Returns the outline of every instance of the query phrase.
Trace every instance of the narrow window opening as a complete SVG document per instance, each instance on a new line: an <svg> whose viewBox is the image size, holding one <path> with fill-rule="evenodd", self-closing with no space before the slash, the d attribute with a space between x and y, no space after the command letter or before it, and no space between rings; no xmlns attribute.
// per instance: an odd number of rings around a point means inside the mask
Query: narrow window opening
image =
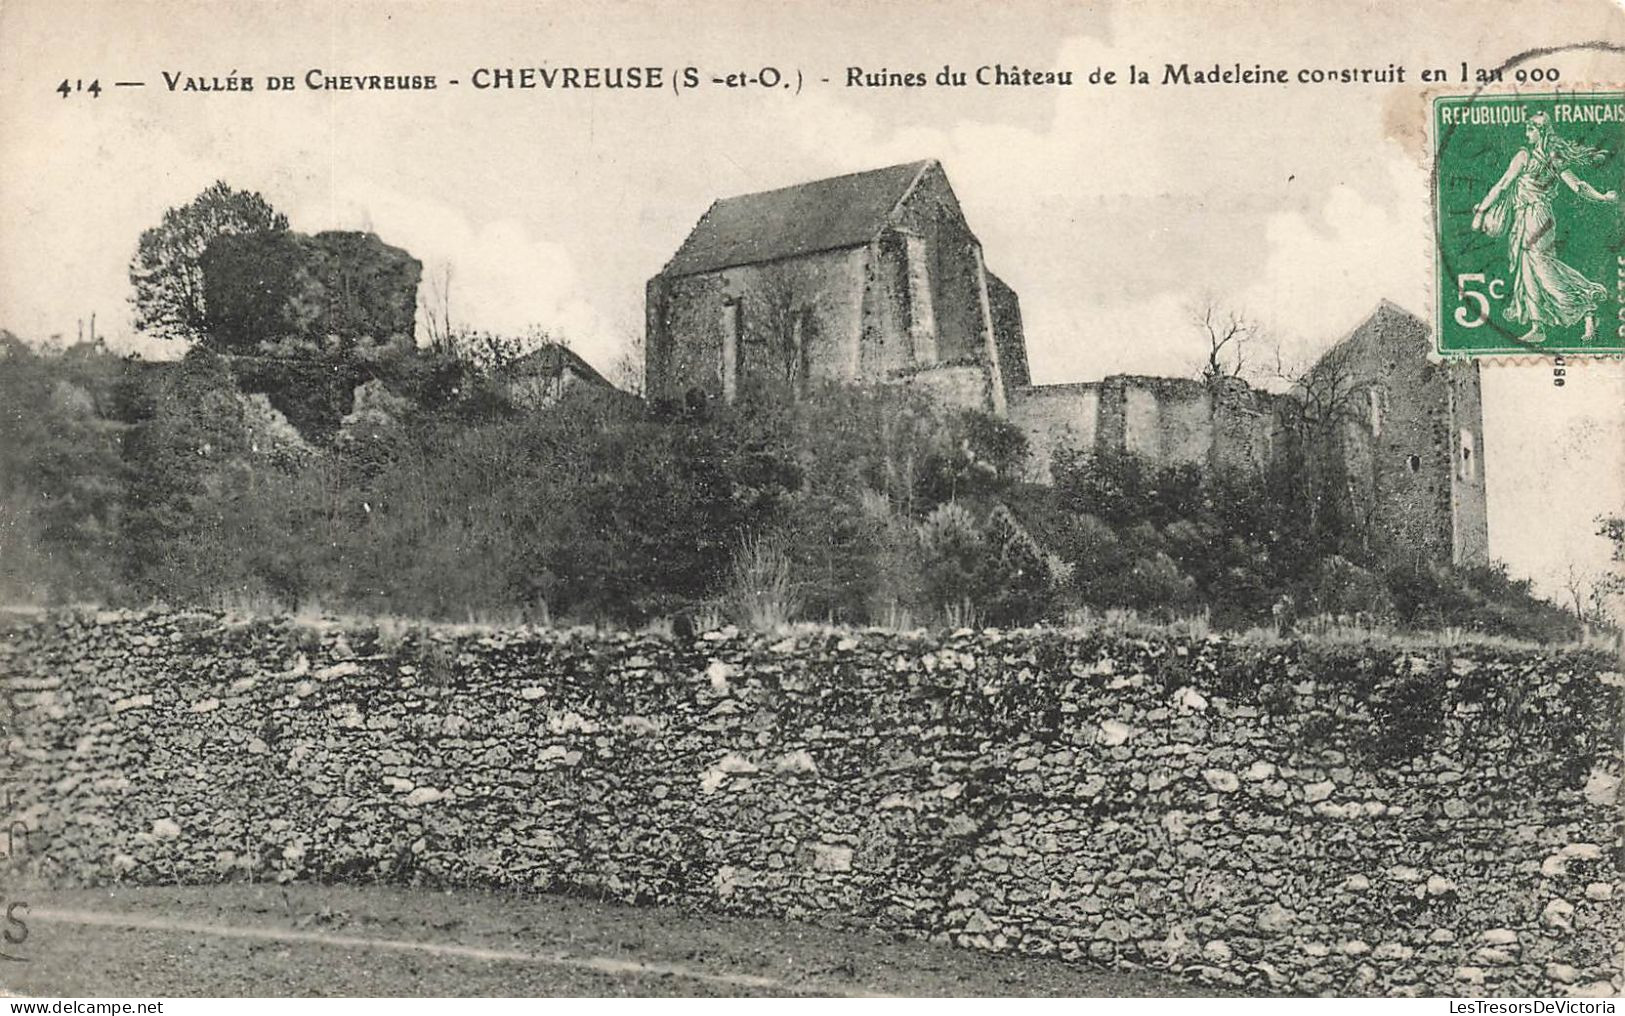
<svg viewBox="0 0 1625 1016"><path fill-rule="evenodd" d="M739 356L739 343L742 326L740 300L729 300L723 304L721 315L721 359L720 370L723 399L730 403L734 401L737 393Z"/></svg>
<svg viewBox="0 0 1625 1016"><path fill-rule="evenodd" d="M812 316L811 307L803 306L797 310L793 319L793 343L791 368L793 389L798 395L806 391L810 372Z"/></svg>
<svg viewBox="0 0 1625 1016"><path fill-rule="evenodd" d="M905 235L904 240L907 304L906 327L910 345L909 356L915 365L935 364L937 357L935 312L932 304L931 287L932 282L924 240L915 235Z"/></svg>
<svg viewBox="0 0 1625 1016"><path fill-rule="evenodd" d="M1421 460L1418 454L1410 454L1407 459L1407 464L1410 472L1416 473L1420 470Z"/></svg>

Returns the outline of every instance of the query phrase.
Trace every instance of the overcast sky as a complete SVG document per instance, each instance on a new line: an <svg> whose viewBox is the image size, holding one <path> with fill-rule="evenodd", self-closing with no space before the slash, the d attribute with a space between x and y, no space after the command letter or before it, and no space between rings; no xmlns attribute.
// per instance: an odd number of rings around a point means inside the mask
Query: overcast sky
<svg viewBox="0 0 1625 1016"><path fill-rule="evenodd" d="M665 3L328 3L124 4L3 0L0 20L0 326L38 340L91 315L115 347L149 349L131 330L126 269L140 232L216 179L262 193L302 231L368 228L436 268L453 266L453 316L492 331L542 325L606 368L642 326L643 287L714 198L928 156L942 161L992 267L1020 293L1036 381L1082 380L1114 372L1191 374L1201 353L1186 308L1208 291L1269 325L1291 356L1310 356L1349 330L1383 298L1428 315L1431 271L1422 67L1495 66L1524 49L1625 37L1625 15L1609 0L1542 4L1542 18L1508 3L1252 3ZM1625 503L1625 370L1614 364L1577 369L1560 391L1546 366L1485 368L1492 551L1549 586L1572 558L1600 568L1607 552L1589 520ZM773 66L805 77L803 91L705 87L689 92L475 91L468 82L476 68L572 65L699 66L707 75ZM1180 64L1408 68L1404 85L1090 87L1089 71ZM1074 71L1072 88L846 89L846 67L934 73L993 64ZM431 92L266 92L265 75L432 73L464 84ZM1625 58L1570 49L1529 65L1559 68L1565 85L1625 81ZM251 94L169 94L164 72L255 77ZM55 94L63 78L102 83L101 99ZM114 80L146 80L145 88L108 88Z"/></svg>

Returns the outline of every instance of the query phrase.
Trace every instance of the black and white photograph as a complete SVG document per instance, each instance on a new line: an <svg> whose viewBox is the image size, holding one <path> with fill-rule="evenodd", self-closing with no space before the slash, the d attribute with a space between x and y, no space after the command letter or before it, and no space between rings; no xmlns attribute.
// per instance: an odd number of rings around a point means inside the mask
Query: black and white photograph
<svg viewBox="0 0 1625 1016"><path fill-rule="evenodd" d="M188 1000L624 998L723 997L1088 997L1139 1010L1147 999L1433 999L1429 1012L1613 1013L1625 980L1625 9L1615 0L1352 0L691 0L0 0L0 1003L11 1013L189 1013Z"/></svg>

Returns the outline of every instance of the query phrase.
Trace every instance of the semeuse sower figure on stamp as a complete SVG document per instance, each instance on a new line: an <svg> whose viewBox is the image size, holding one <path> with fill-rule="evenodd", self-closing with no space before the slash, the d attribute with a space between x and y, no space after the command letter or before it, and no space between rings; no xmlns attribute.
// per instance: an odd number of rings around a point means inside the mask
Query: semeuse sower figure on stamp
<svg viewBox="0 0 1625 1016"><path fill-rule="evenodd" d="M1575 176L1573 168L1602 161L1604 151L1557 136L1545 112L1535 112L1525 124L1526 146L1517 152L1504 174L1475 208L1471 227L1494 236L1507 235L1512 299L1504 315L1508 321L1529 324L1529 330L1517 341L1534 344L1544 341L1546 327L1565 327L1584 320L1583 342L1595 339L1595 312L1608 295L1607 289L1556 257L1556 224L1553 214L1554 190L1559 181L1588 201L1617 203L1617 191L1600 192Z"/></svg>

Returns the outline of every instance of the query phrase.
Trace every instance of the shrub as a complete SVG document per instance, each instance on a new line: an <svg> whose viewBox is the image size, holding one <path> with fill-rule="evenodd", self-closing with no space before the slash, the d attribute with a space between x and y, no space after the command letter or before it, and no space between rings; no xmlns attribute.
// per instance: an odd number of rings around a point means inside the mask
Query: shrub
<svg viewBox="0 0 1625 1016"><path fill-rule="evenodd" d="M1380 577L1339 555L1331 555L1321 561L1311 581L1310 606L1313 611L1335 617L1360 619L1369 624L1390 621L1394 618L1394 603L1387 587Z"/></svg>
<svg viewBox="0 0 1625 1016"><path fill-rule="evenodd" d="M1177 564L1165 553L1157 552L1151 556L1138 558L1130 568L1121 587L1120 601L1128 606L1141 610L1157 609L1165 613L1184 610L1193 604L1195 587L1194 581L1180 570Z"/></svg>
<svg viewBox="0 0 1625 1016"><path fill-rule="evenodd" d="M1512 579L1501 564L1452 570L1425 563L1394 566L1383 572L1383 579L1391 593L1400 622L1407 627L1425 630L1456 628L1477 634L1497 634L1530 641L1547 642L1571 641L1579 636L1581 626L1573 614L1534 595L1529 580Z"/></svg>
<svg viewBox="0 0 1625 1016"><path fill-rule="evenodd" d="M1172 618L1205 609L1215 628L1242 628L1302 613L1545 641L1573 639L1578 622L1501 569L1406 566L1376 571L1353 550L1339 550L1335 512L1311 498L1313 484L1282 466L1263 476L1152 468L1129 454L1057 452L1053 489L1018 482L1026 442L1011 424L979 413L946 413L908 391L829 386L802 397L655 407L578 386L546 408L517 415L485 373L457 358L356 346L331 388L306 389L300 372L325 369L321 358L258 374L200 349L175 364L129 364L90 346L42 356L0 333L0 589L24 599L166 599L177 605L245 602L456 619L507 614L630 623L724 606L743 623L772 626L799 614L842 623L911 623L916 617L1026 625L1081 605ZM244 396L243 386L292 389L306 426L329 435L357 377L371 378L340 441L308 443L271 409L276 395Z"/></svg>
<svg viewBox="0 0 1625 1016"><path fill-rule="evenodd" d="M741 541L734 556L727 596L738 623L759 631L777 631L795 619L799 611L799 604L792 578L791 560L779 537L746 535Z"/></svg>
<svg viewBox="0 0 1625 1016"><path fill-rule="evenodd" d="M780 534L796 580L796 593L806 616L832 622L860 622L870 615L866 608L878 595L894 563L887 556L889 510L882 496L873 492L867 502L861 494L804 489L790 499Z"/></svg>
<svg viewBox="0 0 1625 1016"><path fill-rule="evenodd" d="M1077 513L1093 515L1115 524L1131 524L1148 518L1152 501L1151 485L1144 463L1136 456L1115 452L1085 452L1070 448L1060 448L1052 454L1051 470L1056 490L1069 509Z"/></svg>
<svg viewBox="0 0 1625 1016"><path fill-rule="evenodd" d="M1004 626L1034 623L1054 613L1059 584L1044 550L1008 509L1000 504L990 513L985 526L988 556L983 565L978 602L983 605L983 617L988 623Z"/></svg>
<svg viewBox="0 0 1625 1016"><path fill-rule="evenodd" d="M870 624L881 624L894 629L914 628L916 618L923 618L931 614L917 527L913 522L889 515L877 531L878 548L872 560L874 580L864 612Z"/></svg>
<svg viewBox="0 0 1625 1016"><path fill-rule="evenodd" d="M983 412L963 411L943 419L942 436L937 447L927 454L922 464L917 489L920 502L929 508L955 500L998 497L1019 477L1028 455L1028 444L1024 433L1013 424Z"/></svg>
<svg viewBox="0 0 1625 1016"><path fill-rule="evenodd" d="M0 329L0 596L20 602L82 598L111 600L123 591L118 565L118 528L127 477L120 457L118 432L97 418L99 409L112 412L126 365L97 346L76 346L55 355L41 356Z"/></svg>
<svg viewBox="0 0 1625 1016"><path fill-rule="evenodd" d="M1058 550L1062 557L1075 566L1075 582L1088 582L1124 565L1126 553L1116 530L1100 518L1090 514L1082 514L1075 517L1063 533L1061 545Z"/></svg>
<svg viewBox="0 0 1625 1016"><path fill-rule="evenodd" d="M925 595L930 606L961 625L973 622L978 596L982 593L981 572L986 550L983 534L970 513L961 505L951 502L935 508L920 526L919 530Z"/></svg>

